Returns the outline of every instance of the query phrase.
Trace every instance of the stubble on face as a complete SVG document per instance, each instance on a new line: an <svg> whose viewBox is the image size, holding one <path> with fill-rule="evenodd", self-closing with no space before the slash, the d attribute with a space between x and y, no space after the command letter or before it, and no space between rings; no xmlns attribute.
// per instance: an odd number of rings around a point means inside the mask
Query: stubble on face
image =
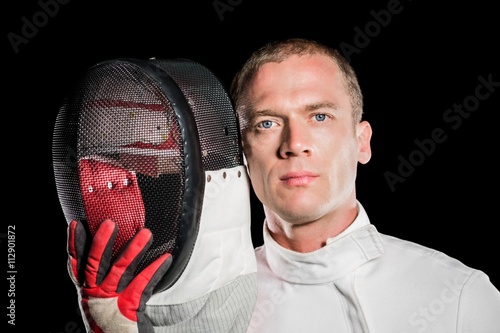
<svg viewBox="0 0 500 333"><path fill-rule="evenodd" d="M323 56L292 57L279 64L275 63L266 64L255 77L249 96L252 101L251 109L246 109L248 125L244 130L244 147L249 165L249 170L255 192L266 208L268 220L275 220L283 225L287 223L293 226L306 225L323 220L355 202L354 191L354 182L356 170L356 139L353 129L350 102L343 80L339 78L340 71L334 61ZM261 114L285 127L288 121L312 114L316 112L332 115L331 124L309 129L303 126L304 132L298 132L310 147L310 156L295 154L284 156L278 151L286 143L286 130L275 135L262 134L254 129L255 122L262 119ZM302 184L298 181L285 183L278 178L284 174L305 171L321 175L316 182L302 186L286 186L292 184ZM295 131L304 124L298 122ZM308 113L311 108L314 112Z"/></svg>

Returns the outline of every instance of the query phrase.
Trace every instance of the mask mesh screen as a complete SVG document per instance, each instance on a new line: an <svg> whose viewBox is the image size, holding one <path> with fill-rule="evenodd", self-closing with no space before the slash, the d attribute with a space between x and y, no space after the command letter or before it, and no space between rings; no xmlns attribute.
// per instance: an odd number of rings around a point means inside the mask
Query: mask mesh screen
<svg viewBox="0 0 500 333"><path fill-rule="evenodd" d="M170 269L180 273L186 265L196 237L199 221L186 221L187 214L199 219L200 213L186 214L186 209L200 210L200 203L189 202L191 196L185 196L186 188L190 183L185 171L190 169L186 142L195 141L201 155L202 169L206 171L234 167L242 164L237 124L233 109L226 92L216 77L203 66L188 60L148 60L149 72L134 61L120 60L105 62L91 67L73 87L61 106L56 121L53 138L53 165L58 196L67 221L76 220L84 222L92 236L103 219L110 218L118 224L119 230L113 249L114 257L131 237L142 227L148 227L153 233L153 243L139 264L138 271L165 252L172 253L174 260ZM178 106L167 97L172 81L182 93L189 108L179 112ZM193 117L197 128L184 129L181 117ZM162 76L151 75L151 68L169 76L170 85L160 81ZM202 187L190 191L203 191Z"/></svg>

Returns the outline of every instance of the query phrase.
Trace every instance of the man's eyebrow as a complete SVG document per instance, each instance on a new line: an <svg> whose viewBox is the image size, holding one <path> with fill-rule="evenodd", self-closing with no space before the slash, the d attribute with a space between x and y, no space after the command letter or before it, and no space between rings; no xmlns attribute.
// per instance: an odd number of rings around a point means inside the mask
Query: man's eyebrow
<svg viewBox="0 0 500 333"><path fill-rule="evenodd" d="M262 109L258 110L255 110L251 112L250 113L249 122L252 123L253 123L255 119L259 117L278 116L279 114L271 109Z"/></svg>
<svg viewBox="0 0 500 333"><path fill-rule="evenodd" d="M333 110L336 111L340 110L340 109L337 104L334 103L329 101L322 101L324 102L320 102L306 105L305 110L308 111L313 111L324 108L328 108Z"/></svg>
<svg viewBox="0 0 500 333"><path fill-rule="evenodd" d="M278 113L271 109L262 109L260 110L254 110L252 113L253 117L268 116L277 116L278 114Z"/></svg>
<svg viewBox="0 0 500 333"><path fill-rule="evenodd" d="M339 111L340 107L336 104L330 101L322 101L324 102L319 102L306 105L303 109L307 112L313 111L326 108L330 109L333 111ZM250 112L249 122L252 123L255 119L259 117L280 116L280 113L275 111L271 109L260 109L258 110L254 110Z"/></svg>
<svg viewBox="0 0 500 333"><path fill-rule="evenodd" d="M340 108L337 104L330 101L321 101L323 102L319 102L306 105L304 108L305 111L312 111L324 108L328 108L334 110L340 110ZM263 109L259 110L255 110L251 112L252 116L252 118L254 118L262 116L279 116L279 113L271 109Z"/></svg>

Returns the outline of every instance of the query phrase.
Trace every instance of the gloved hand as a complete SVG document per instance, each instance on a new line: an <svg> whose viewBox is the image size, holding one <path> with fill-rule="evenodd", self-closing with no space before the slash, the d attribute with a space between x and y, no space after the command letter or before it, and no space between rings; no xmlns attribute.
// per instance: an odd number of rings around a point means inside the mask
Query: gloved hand
<svg viewBox="0 0 500 333"><path fill-rule="evenodd" d="M88 332L101 333L148 333L153 332L153 328L145 313L146 303L151 296L155 286L168 269L172 261L172 256L168 252L162 255L135 276L134 272L142 256L152 244L152 234L150 230L145 228L139 230L119 254L115 261L111 263L113 242L119 228L113 221L108 219L102 222L93 238L86 258L87 235L83 225L78 221L71 221L68 227L68 269L71 277L78 290L80 305Z"/></svg>

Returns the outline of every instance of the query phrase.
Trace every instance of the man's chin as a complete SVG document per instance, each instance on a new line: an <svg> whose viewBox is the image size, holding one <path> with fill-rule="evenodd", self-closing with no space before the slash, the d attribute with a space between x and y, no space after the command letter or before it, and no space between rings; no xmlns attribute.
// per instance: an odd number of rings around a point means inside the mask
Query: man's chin
<svg viewBox="0 0 500 333"><path fill-rule="evenodd" d="M317 204L314 208L310 208L303 204L293 204L295 205L290 204L285 207L282 207L275 212L280 216L280 218L291 224L298 225L303 225L308 224L317 220L320 218L321 214L319 214Z"/></svg>

